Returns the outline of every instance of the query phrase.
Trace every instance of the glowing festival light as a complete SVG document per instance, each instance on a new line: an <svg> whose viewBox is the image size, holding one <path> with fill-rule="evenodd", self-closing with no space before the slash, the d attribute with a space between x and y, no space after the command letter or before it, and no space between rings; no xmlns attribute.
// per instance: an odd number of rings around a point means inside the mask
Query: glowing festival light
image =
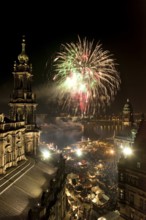
<svg viewBox="0 0 146 220"><path fill-rule="evenodd" d="M95 114L96 111L102 108L104 108L112 102L120 87L121 80L118 72L116 69L116 65L112 56L108 51L104 51L101 44L97 43L95 45L94 41L89 42L85 37L82 41L78 36L78 42L74 43L67 43L62 45L60 52L57 53L55 59L54 58L55 75L53 79L57 86L56 88L57 96L61 102L63 102L64 106L73 109L77 112L81 112L82 114L86 114L90 113Z"/></svg>

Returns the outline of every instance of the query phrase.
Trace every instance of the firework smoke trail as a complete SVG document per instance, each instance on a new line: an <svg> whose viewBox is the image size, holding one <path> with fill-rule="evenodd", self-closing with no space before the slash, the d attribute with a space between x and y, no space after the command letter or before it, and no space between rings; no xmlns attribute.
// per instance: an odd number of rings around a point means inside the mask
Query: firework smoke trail
<svg viewBox="0 0 146 220"><path fill-rule="evenodd" d="M120 81L120 76L116 69L116 65L113 58L109 51L103 51L101 44L97 43L95 45L94 41L89 42L85 37L82 41L78 36L78 42L74 43L70 43L62 44L60 52L57 52L54 62L55 71L54 82L56 82L58 95L59 99L63 101L65 107L71 107L75 109L80 109L81 114L95 113L98 108L104 108L112 102L120 87L121 79Z"/></svg>

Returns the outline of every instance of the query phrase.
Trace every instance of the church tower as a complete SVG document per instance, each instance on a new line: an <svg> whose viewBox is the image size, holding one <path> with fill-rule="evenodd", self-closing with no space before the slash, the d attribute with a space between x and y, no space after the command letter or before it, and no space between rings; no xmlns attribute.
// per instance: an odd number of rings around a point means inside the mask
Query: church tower
<svg viewBox="0 0 146 220"><path fill-rule="evenodd" d="M133 124L134 121L133 116L133 109L131 104L128 98L127 101L123 108L123 125L128 126L134 125Z"/></svg>
<svg viewBox="0 0 146 220"><path fill-rule="evenodd" d="M13 94L12 92L11 98L9 103L10 109L10 119L16 121L24 121L25 123L25 152L28 153L35 154L37 153L38 143L40 133L38 128L36 124L36 115L35 113L37 105L36 101L36 97L34 93L33 94L31 85L33 76L32 71L32 66L29 62L29 58L26 53L25 49L26 45L25 41L25 37L23 35L22 42L22 48L21 52L18 56L18 61L14 63L13 73L14 83Z"/></svg>

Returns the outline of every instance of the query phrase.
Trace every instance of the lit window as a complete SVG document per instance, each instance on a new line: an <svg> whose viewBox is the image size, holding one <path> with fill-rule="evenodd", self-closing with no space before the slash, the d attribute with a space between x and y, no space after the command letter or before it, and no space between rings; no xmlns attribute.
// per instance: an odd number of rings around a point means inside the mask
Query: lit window
<svg viewBox="0 0 146 220"><path fill-rule="evenodd" d="M122 189L120 189L120 199L124 199L124 190Z"/></svg>
<svg viewBox="0 0 146 220"><path fill-rule="evenodd" d="M141 168L141 163L139 162L137 162L137 168Z"/></svg>
<svg viewBox="0 0 146 220"><path fill-rule="evenodd" d="M120 173L120 181L123 181L124 180L124 176L123 173Z"/></svg>
<svg viewBox="0 0 146 220"><path fill-rule="evenodd" d="M130 219L134 219L134 212L132 211L130 215Z"/></svg>

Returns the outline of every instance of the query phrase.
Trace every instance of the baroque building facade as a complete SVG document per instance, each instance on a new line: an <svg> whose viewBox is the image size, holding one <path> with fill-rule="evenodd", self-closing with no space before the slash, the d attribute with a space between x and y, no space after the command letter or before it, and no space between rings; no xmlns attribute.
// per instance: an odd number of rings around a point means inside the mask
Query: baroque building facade
<svg viewBox="0 0 146 220"><path fill-rule="evenodd" d="M118 170L118 207L120 214L120 219L123 220L146 220L146 159L145 161L146 153L146 122L142 116L139 120L135 122L133 116L133 109L131 104L128 99L123 108L123 128L122 132L115 137L114 141L119 153L118 158L118 162L117 166ZM125 154L124 149L129 148L131 149L131 154Z"/></svg>
<svg viewBox="0 0 146 220"><path fill-rule="evenodd" d="M26 154L31 154L36 155L37 153L39 139L40 133L39 129L36 123L36 113L35 115L37 105L36 101L36 97L32 90L32 80L33 76L32 71L32 66L29 62L29 58L26 53L25 49L26 45L25 40L25 37L22 38L22 48L21 52L18 56L18 61L14 63L13 75L14 79L14 85L9 104L10 110L10 114L7 118L4 114L0 114L0 174L5 174L7 168L13 166L17 166L18 161L26 159Z"/></svg>
<svg viewBox="0 0 146 220"><path fill-rule="evenodd" d="M24 160L33 161L33 166L35 170L39 169L39 173L41 173L41 169L49 169L49 164L44 162L37 157L33 158L34 156L38 156L38 145L40 141L40 131L37 125L36 120L36 110L37 106L36 97L32 90L32 80L33 76L32 71L32 66L29 62L29 58L26 53L25 49L26 45L25 43L25 39L23 36L22 41L22 48L21 52L18 56L18 61L14 63L13 75L14 81L14 85L9 104L10 110L10 114L7 118L3 113L0 116L0 174L6 174L9 167L19 166L19 162ZM44 171L38 179L40 180L42 176L42 182L46 179L49 181L46 183L48 186L43 185L43 189L38 189L42 194L39 202L32 208L31 204L26 217L26 219L37 219L60 220L64 220L66 216L68 209L68 204L66 192L66 181L65 164L65 160L61 153L59 157L56 161L55 165L54 170L56 170L52 177L50 175L46 175ZM34 190L38 190L36 186L36 176L31 178L31 184L34 188ZM44 172L47 178L43 178ZM21 190L25 192L25 191L22 186ZM30 196L27 192L28 196L29 201L31 194ZM35 175L38 175L36 171Z"/></svg>
<svg viewBox="0 0 146 220"><path fill-rule="evenodd" d="M133 144L133 154L126 157L121 157L118 164L118 171L119 175L118 180L118 203L121 219L128 220L128 219L139 220L146 220L146 159L145 161L146 155L146 121L142 120L140 124Z"/></svg>
<svg viewBox="0 0 146 220"><path fill-rule="evenodd" d="M13 166L17 166L17 163L22 160L24 160L26 159L25 154L25 139L24 141L25 133L25 122L23 121L15 121L11 120L4 115L5 114L0 114L0 174L5 174L7 168Z"/></svg>

